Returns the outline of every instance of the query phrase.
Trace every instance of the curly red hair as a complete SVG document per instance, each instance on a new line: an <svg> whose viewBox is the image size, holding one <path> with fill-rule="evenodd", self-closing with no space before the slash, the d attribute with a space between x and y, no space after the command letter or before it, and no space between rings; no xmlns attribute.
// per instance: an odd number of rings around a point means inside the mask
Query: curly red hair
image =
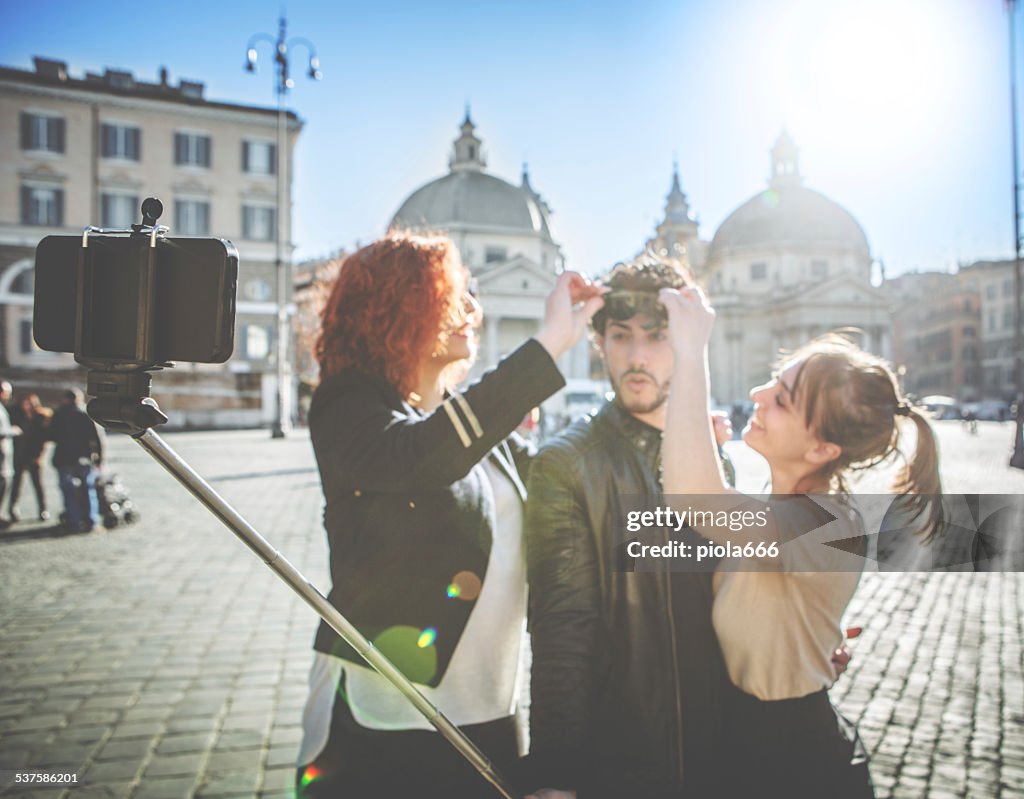
<svg viewBox="0 0 1024 799"><path fill-rule="evenodd" d="M421 360L435 350L440 333L460 314L469 276L453 243L446 236L393 233L353 253L343 263L321 316L321 330L314 349L323 379L348 368L383 377L407 397L416 386Z"/></svg>

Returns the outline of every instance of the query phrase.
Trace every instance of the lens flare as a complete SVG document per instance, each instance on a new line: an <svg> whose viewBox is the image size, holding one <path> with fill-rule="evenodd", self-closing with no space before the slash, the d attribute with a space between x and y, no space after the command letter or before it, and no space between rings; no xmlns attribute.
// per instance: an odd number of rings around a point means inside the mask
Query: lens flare
<svg viewBox="0 0 1024 799"><path fill-rule="evenodd" d="M429 683L437 673L438 651L434 643L438 634L435 627L420 628L409 625L396 625L383 631L373 639L373 645L412 681L425 684Z"/></svg>
<svg viewBox="0 0 1024 799"><path fill-rule="evenodd" d="M763 205L768 208L774 208L778 206L780 198L778 192L773 189L765 190L761 195L761 200Z"/></svg>
<svg viewBox="0 0 1024 799"><path fill-rule="evenodd" d="M304 769L301 781L302 787L305 787L322 777L322 773L315 766L309 765Z"/></svg>
<svg viewBox="0 0 1024 799"><path fill-rule="evenodd" d="M479 577L471 571L461 571L454 576L451 582L447 587L446 591L449 598L460 599L466 601L474 601L479 595L482 587L482 583Z"/></svg>

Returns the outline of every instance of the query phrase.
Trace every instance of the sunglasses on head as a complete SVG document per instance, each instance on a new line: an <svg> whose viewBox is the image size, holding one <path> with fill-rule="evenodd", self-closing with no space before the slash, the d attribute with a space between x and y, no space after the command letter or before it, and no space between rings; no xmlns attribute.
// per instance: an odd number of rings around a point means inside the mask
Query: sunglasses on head
<svg viewBox="0 0 1024 799"><path fill-rule="evenodd" d="M659 321L667 321L667 314L656 293L651 291L614 290L605 295L603 310L607 318L618 321L624 321L638 315L643 314Z"/></svg>

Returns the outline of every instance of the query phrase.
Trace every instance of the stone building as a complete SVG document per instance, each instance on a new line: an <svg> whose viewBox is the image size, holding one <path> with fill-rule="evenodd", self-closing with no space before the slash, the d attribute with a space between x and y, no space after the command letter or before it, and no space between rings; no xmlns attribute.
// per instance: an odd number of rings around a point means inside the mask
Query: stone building
<svg viewBox="0 0 1024 799"><path fill-rule="evenodd" d="M394 215L389 228L446 232L453 240L477 284L478 295L484 310L484 325L481 334L480 355L473 374L490 367L537 331L543 315L544 299L565 265L561 248L553 237L550 224L551 209L531 184L525 164L518 186L487 172L483 145L467 110L450 157L448 173L413 191ZM570 391L596 389L600 384L590 380L588 344L583 340L560 364L569 379Z"/></svg>
<svg viewBox="0 0 1024 799"><path fill-rule="evenodd" d="M903 390L919 398L931 395L947 395L961 402L974 401L982 398L981 298L975 280L963 272L959 274L925 272L904 274L885 282L882 287L893 307L893 338L892 359L901 376Z"/></svg>
<svg viewBox="0 0 1024 799"><path fill-rule="evenodd" d="M964 285L973 288L980 300L979 332L981 359L980 393L981 399L1011 402L1015 396L1015 343L1014 260L980 261L960 267L959 276Z"/></svg>
<svg viewBox="0 0 1024 799"><path fill-rule="evenodd" d="M277 208L277 110L205 99L203 83L183 79L173 86L163 68L156 83L139 80L132 73L116 70L74 78L64 62L36 57L34 71L0 67L0 225L0 367L18 390L35 390L49 399L68 385L84 385L84 374L69 355L39 351L31 335L34 249L43 236L79 234L87 224L121 229L141 220L140 203L146 196L160 197L171 236L216 236L233 240L240 254L235 355L224 365L181 364L158 375L153 392L175 426L256 426L274 418L276 289L275 244L279 220L284 242L290 242L290 188L284 192L284 208ZM287 113L287 167L301 126L297 116Z"/></svg>

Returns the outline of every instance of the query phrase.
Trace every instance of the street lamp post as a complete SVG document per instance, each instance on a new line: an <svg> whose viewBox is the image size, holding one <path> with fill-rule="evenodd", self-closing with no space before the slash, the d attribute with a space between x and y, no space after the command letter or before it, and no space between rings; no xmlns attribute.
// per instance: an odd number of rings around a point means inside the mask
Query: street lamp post
<svg viewBox="0 0 1024 799"><path fill-rule="evenodd" d="M1018 157L1015 14L1016 0L1007 0L1009 24L1010 102L1011 117L1014 206L1014 289L1015 311L1014 344L1014 390L1016 401L1016 417L1013 452L1009 466L1024 469L1024 353L1022 349L1022 288L1021 259L1022 242L1020 228L1020 174Z"/></svg>
<svg viewBox="0 0 1024 799"><path fill-rule="evenodd" d="M285 202L288 189L289 153L287 139L287 117L285 103L287 93L295 84L289 77L289 48L300 44L306 48L309 58L308 78L320 80L322 76L314 45L307 39L301 37L288 39L286 35L287 23L283 15L279 20L279 28L277 40L265 33L256 34L250 39L247 49L245 70L256 72L257 53L256 44L264 40L274 46L277 71L275 86L277 106L276 198L277 208L275 215L275 263L277 283L276 298L276 389L275 416L271 431L273 438L283 438L290 425L290 417L285 405L286 395L285 386L289 376L290 359L288 355L289 333L287 298L287 287L291 272L290 253L284 239L285 231L290 229L291 202ZM288 214L287 226L282 218L286 205Z"/></svg>

